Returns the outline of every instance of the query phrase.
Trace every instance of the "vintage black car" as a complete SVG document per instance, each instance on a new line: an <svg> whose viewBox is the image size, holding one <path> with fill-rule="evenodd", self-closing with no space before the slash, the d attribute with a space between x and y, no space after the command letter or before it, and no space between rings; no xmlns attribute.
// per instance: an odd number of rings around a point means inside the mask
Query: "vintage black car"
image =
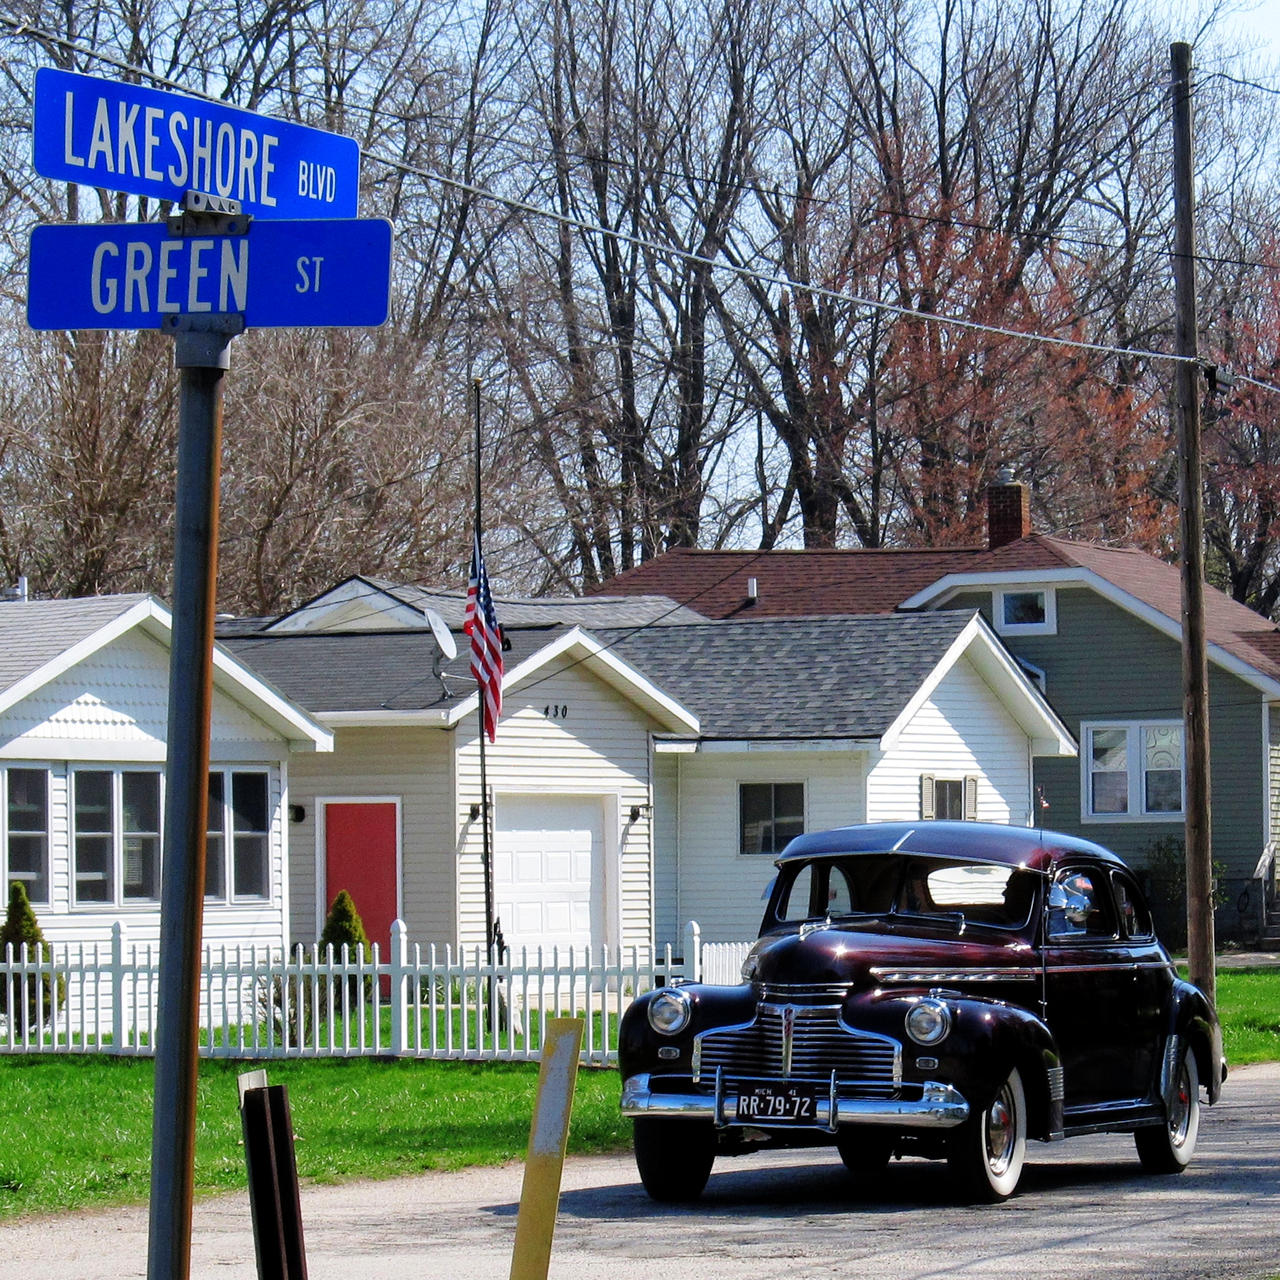
<svg viewBox="0 0 1280 1280"><path fill-rule="evenodd" d="M1117 856L1096 844L1053 832L966 822L915 822L856 826L798 837L781 854L759 937L743 965L744 985L674 984L645 994L630 1007L621 1026L622 1111L634 1121L635 1157L644 1188L657 1201L690 1200L702 1193L715 1157L771 1147L833 1144L855 1176L875 1176L895 1154L945 1159L967 1198L994 1202L1014 1194L1028 1142L1102 1131L1133 1132L1141 1162L1149 1170L1175 1174L1189 1162L1197 1140L1201 1087L1214 1103L1226 1074L1216 1013L1201 991L1177 977L1134 876Z"/></svg>

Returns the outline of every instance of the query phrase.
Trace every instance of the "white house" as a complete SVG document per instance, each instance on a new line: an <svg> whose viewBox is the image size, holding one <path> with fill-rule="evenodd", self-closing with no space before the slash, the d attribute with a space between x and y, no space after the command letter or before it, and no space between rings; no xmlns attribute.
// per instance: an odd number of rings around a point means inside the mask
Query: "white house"
<svg viewBox="0 0 1280 1280"><path fill-rule="evenodd" d="M158 942L171 614L150 596L132 595L73 600L0 603L0 868L4 882L23 881L49 942L108 942L114 922L123 920L133 942ZM205 941L284 944L290 869L286 846L290 757L331 750L332 734L221 649L215 653L207 888L204 917Z"/></svg>
<svg viewBox="0 0 1280 1280"><path fill-rule="evenodd" d="M497 603L507 643L503 714L485 765L492 805L494 906L508 945L536 947L676 942L682 922L696 917L710 940L753 937L774 853L796 832L855 821L937 815L1031 822L1033 757L1075 755L1070 735L978 614L943 613L887 617L711 622L660 597ZM227 624L221 634L231 651L335 733L334 754L296 759L292 769L290 936L313 942L329 900L343 886L351 890L372 937L381 941L398 915L420 941L480 943L484 937L485 897L475 685L445 632L460 631L465 598L354 578L281 619Z"/></svg>

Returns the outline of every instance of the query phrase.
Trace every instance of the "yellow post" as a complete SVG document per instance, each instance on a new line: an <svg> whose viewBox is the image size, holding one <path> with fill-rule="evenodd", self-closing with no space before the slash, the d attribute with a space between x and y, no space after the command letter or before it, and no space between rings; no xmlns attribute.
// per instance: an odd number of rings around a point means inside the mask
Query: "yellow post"
<svg viewBox="0 0 1280 1280"><path fill-rule="evenodd" d="M564 1018L548 1020L520 1201L510 1276L510 1280L547 1280L571 1110L584 1025L581 1019Z"/></svg>

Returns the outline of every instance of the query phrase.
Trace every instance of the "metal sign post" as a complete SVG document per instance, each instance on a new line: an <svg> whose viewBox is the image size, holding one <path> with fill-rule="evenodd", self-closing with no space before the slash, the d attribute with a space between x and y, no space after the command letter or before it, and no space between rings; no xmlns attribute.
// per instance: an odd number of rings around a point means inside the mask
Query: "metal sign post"
<svg viewBox="0 0 1280 1280"><path fill-rule="evenodd" d="M195 1148L202 926L206 860L214 618L222 412L222 378L229 365L229 342L244 326L240 316L208 316L191 322L177 335L175 357L180 376L177 506L162 881L160 956L148 1269L149 1280L184 1280L189 1274Z"/></svg>
<svg viewBox="0 0 1280 1280"><path fill-rule="evenodd" d="M196 1121L202 926L205 883L223 376L229 364L229 342L248 326L378 326L388 318L392 227L385 220L350 218L357 206L359 149L353 140L179 94L43 68L36 74L33 160L42 176L175 201L182 209L165 223L48 225L32 231L27 321L35 329L162 329L175 335L180 384L177 498L161 902L160 957L148 1267L148 1280L185 1280L189 1277ZM264 221L291 214L313 220Z"/></svg>

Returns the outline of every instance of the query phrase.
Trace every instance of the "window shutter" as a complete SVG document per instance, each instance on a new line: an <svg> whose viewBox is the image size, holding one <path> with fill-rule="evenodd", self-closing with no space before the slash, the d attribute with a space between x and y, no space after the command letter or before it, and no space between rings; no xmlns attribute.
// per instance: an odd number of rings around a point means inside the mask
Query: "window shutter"
<svg viewBox="0 0 1280 1280"><path fill-rule="evenodd" d="M920 816L922 820L931 820L935 817L936 807L935 776L930 774L923 774L920 778Z"/></svg>
<svg viewBox="0 0 1280 1280"><path fill-rule="evenodd" d="M976 821L978 814L978 791L979 777L975 775L965 775L963 782L963 813L965 821Z"/></svg>

